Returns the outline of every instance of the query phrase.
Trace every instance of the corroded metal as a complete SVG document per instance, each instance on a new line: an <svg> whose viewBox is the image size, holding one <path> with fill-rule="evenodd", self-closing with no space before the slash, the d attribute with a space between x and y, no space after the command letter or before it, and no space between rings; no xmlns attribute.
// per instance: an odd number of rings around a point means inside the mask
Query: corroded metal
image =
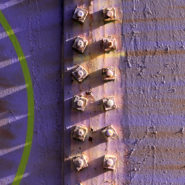
<svg viewBox="0 0 185 185"><path fill-rule="evenodd" d="M83 8L77 7L74 12L73 17L74 20L80 22L80 23L84 23L86 18L88 14L88 11L87 10Z"/></svg>
<svg viewBox="0 0 185 185"><path fill-rule="evenodd" d="M72 106L73 108L79 111L84 111L87 105L88 101L88 99L81 95L76 95L76 97L75 95L73 99Z"/></svg>
<svg viewBox="0 0 185 185"><path fill-rule="evenodd" d="M104 37L102 40L102 48L105 52L109 52L117 49L117 42L115 38L111 36L107 36L109 37Z"/></svg>
<svg viewBox="0 0 185 185"><path fill-rule="evenodd" d="M75 69L72 71L72 75L74 78L76 80L80 83L81 82L87 78L88 74L88 72L83 66L77 65Z"/></svg>
<svg viewBox="0 0 185 185"><path fill-rule="evenodd" d="M88 167L88 161L87 156L86 156L82 154L78 154L80 155L76 155L75 158L74 156L72 160L75 170L79 172L80 171L85 168Z"/></svg>
<svg viewBox="0 0 185 185"><path fill-rule="evenodd" d="M105 99L104 97L102 101L104 110L107 111L112 110L116 108L115 98L113 97L106 97Z"/></svg>
<svg viewBox="0 0 185 185"><path fill-rule="evenodd" d="M113 155L105 155L104 157L103 164L103 168L107 170L115 170L116 168L117 157Z"/></svg>
<svg viewBox="0 0 185 185"><path fill-rule="evenodd" d="M106 139L112 138L116 138L118 135L115 129L112 125L110 125L102 129L102 131L101 131L103 135Z"/></svg>
<svg viewBox="0 0 185 185"><path fill-rule="evenodd" d="M122 178L125 170L124 159L125 144L123 142L123 134L122 130L123 116L123 84L121 73L122 66L120 66L120 52L122 49L122 36L121 23L117 21L109 24L105 24L102 9L105 7L116 7L116 13L120 20L122 17L121 12L122 0L112 1L93 1L85 0L79 2L69 3L66 0L66 5L69 11L68 13L71 14L71 10L75 9L77 5L88 10L89 15L83 25L74 24L70 25L66 20L66 26L65 63L65 69L69 66L82 66L89 74L88 78L84 78L83 83L70 83L68 76L63 77L66 81L65 85L66 99L66 107L65 105L66 116L65 127L70 129L73 125L77 126L84 125L89 129L84 141L80 142L73 141L74 138L69 135L70 131L65 131L65 155L66 160L77 154L82 153L88 157L89 161L89 167L80 173L75 173L66 162L64 172L65 184L77 184L81 183L85 185L99 184L120 185L126 183L125 179ZM88 98L88 103L84 112L71 111L70 108L71 105L69 100L73 95L77 95L81 94L84 98ZM78 36L84 38L88 41L88 48L85 49L82 56L76 53L71 53L70 46L70 41ZM116 154L117 159L121 160L121 166L117 165L115 167L116 169L113 175L111 170L106 170L106 164L103 168L104 154ZM117 137L114 131L110 129L105 133L102 128L111 123L117 133ZM113 98L113 104L111 101L107 102L107 98ZM116 106L120 108L113 111L106 111L115 109ZM113 81L109 83L103 83L109 81ZM88 95L92 93L94 96ZM74 46L77 51L76 46Z"/></svg>
<svg viewBox="0 0 185 185"><path fill-rule="evenodd" d="M104 19L105 22L114 21L116 20L116 9L112 7L113 8L107 8L103 9L103 13Z"/></svg>
<svg viewBox="0 0 185 185"><path fill-rule="evenodd" d="M74 50L78 51L79 53L83 54L88 44L88 41L84 38L77 36L79 37L75 37L77 38L74 40L73 46L72 46Z"/></svg>
<svg viewBox="0 0 185 185"><path fill-rule="evenodd" d="M113 67L109 67L107 68L103 68L102 70L103 80L106 81L114 81L116 77L116 75L115 68Z"/></svg>
<svg viewBox="0 0 185 185"><path fill-rule="evenodd" d="M84 141L87 135L88 131L87 127L83 125L78 125L80 126L75 126L73 130L72 135L73 139L79 140L80 141Z"/></svg>

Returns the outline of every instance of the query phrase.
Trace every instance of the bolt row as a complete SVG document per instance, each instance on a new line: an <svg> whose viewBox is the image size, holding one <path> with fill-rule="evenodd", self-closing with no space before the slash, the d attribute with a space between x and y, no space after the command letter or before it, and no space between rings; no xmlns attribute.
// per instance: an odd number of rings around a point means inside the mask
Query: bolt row
<svg viewBox="0 0 185 185"><path fill-rule="evenodd" d="M72 138L79 141L84 142L88 134L88 128L84 125L78 125L73 128L72 133ZM85 96L81 95L74 95L72 103L72 108L78 111L84 111L88 104L88 100ZM116 39L111 36L107 36L102 39L100 43L101 43L101 47L104 52L109 52L117 49L117 43ZM76 81L80 83L84 81L89 75L88 71L84 67L80 65L76 65L73 69L72 76ZM72 162L76 170L76 171L80 171L88 166L88 157L83 154L78 154L72 158ZM89 43L88 43L87 39L83 38L84 37L77 36L74 41L72 48L76 51L82 54L84 53ZM115 170L116 166L117 157L116 156L108 154L104 156L102 163L104 169L109 170ZM89 13L85 8L77 7L74 11L74 13L72 18L76 21L82 24L84 23ZM102 79L106 82L110 81L114 81L116 77L116 72L114 67L102 68ZM116 9L112 7L110 8L106 8L102 10L103 18L104 22L116 21ZM101 100L101 104L105 112L117 108L114 97L106 97ZM114 138L118 136L115 128L111 125L108 126L101 129L101 134L107 141L111 138Z"/></svg>

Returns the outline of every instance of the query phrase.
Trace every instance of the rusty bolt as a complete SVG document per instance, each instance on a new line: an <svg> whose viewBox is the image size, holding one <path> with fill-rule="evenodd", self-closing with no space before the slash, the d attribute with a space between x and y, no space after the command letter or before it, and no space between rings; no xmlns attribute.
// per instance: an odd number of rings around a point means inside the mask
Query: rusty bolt
<svg viewBox="0 0 185 185"><path fill-rule="evenodd" d="M80 126L75 126L73 130L72 135L73 139L76 139L80 141L84 141L87 135L88 130L86 126L82 125L78 125Z"/></svg>
<svg viewBox="0 0 185 185"><path fill-rule="evenodd" d="M103 135L106 139L111 138L115 138L117 136L117 132L116 131L112 125L110 125L102 129L102 133Z"/></svg>
<svg viewBox="0 0 185 185"><path fill-rule="evenodd" d="M112 67L108 67L110 68L103 68L102 72L103 76L103 80L106 81L114 81L116 76L115 73L115 69Z"/></svg>
<svg viewBox="0 0 185 185"><path fill-rule="evenodd" d="M88 161L86 156L82 154L78 155L74 157L73 157L72 161L74 166L76 170L76 171L80 171L85 168L88 167Z"/></svg>
<svg viewBox="0 0 185 185"><path fill-rule="evenodd" d="M110 36L103 38L102 41L102 47L105 52L109 52L113 50L116 50L117 46L117 44L116 39Z"/></svg>
<svg viewBox="0 0 185 185"><path fill-rule="evenodd" d="M79 83L83 81L88 75L88 74L87 70L83 67L79 65L77 65L77 67L72 71L72 75Z"/></svg>
<svg viewBox="0 0 185 185"><path fill-rule="evenodd" d="M103 165L104 169L109 170L115 170L116 165L117 157L113 155L105 155L104 158Z"/></svg>
<svg viewBox="0 0 185 185"><path fill-rule="evenodd" d="M77 37L74 42L73 47L72 45L73 49L74 49L82 54L83 54L88 44L88 42L85 38L79 37Z"/></svg>
<svg viewBox="0 0 185 185"><path fill-rule="evenodd" d="M86 9L77 7L74 12L73 17L74 20L80 22L80 23L84 23L86 18L88 14L88 11Z"/></svg>
<svg viewBox="0 0 185 185"><path fill-rule="evenodd" d="M75 97L74 95L72 107L77 110L82 111L84 111L87 105L88 101L89 100L81 95L76 95Z"/></svg>
<svg viewBox="0 0 185 185"><path fill-rule="evenodd" d="M104 20L105 22L114 21L116 20L116 9L114 8L107 8L103 9Z"/></svg>
<svg viewBox="0 0 185 185"><path fill-rule="evenodd" d="M116 108L116 106L115 102L114 97L106 97L108 98L103 98L103 106L105 111L111 110Z"/></svg>

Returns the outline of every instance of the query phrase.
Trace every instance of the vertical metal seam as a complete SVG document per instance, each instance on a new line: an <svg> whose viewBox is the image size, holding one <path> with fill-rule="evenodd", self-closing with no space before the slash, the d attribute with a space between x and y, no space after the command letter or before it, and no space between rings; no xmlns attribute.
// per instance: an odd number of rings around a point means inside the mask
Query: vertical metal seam
<svg viewBox="0 0 185 185"><path fill-rule="evenodd" d="M64 135L65 127L64 120L65 122L64 113L64 3L65 5L64 1L66 0L62 0L61 3L61 86L62 90L61 94L62 98L62 115L61 113L62 117L62 124L61 122L62 126L62 131L61 135L62 133L61 139L62 137L61 146L62 144L61 149L61 178L62 178L61 180L61 184L64 185L65 185L64 170Z"/></svg>

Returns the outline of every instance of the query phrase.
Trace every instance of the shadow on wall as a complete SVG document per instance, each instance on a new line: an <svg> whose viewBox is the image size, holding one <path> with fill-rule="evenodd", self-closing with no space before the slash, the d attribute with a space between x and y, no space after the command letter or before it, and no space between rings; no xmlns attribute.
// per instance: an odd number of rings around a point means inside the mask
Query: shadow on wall
<svg viewBox="0 0 185 185"><path fill-rule="evenodd" d="M3 12L9 23L14 30L26 57L31 75L34 89L35 107L35 124L32 149L27 167L21 184L30 184L39 185L44 183L49 185L54 184L61 184L61 121L62 117L61 112L61 105L62 101L61 90L61 67L60 54L61 50L60 46L61 20L61 6L58 0L33 1L25 0L10 0L0 4L0 8ZM10 184L12 183L18 168L24 147L30 143L25 144L25 140L27 128L27 93L22 70L13 47L10 41L2 27L0 27L0 46L1 50L0 57L0 167L0 184Z"/></svg>

